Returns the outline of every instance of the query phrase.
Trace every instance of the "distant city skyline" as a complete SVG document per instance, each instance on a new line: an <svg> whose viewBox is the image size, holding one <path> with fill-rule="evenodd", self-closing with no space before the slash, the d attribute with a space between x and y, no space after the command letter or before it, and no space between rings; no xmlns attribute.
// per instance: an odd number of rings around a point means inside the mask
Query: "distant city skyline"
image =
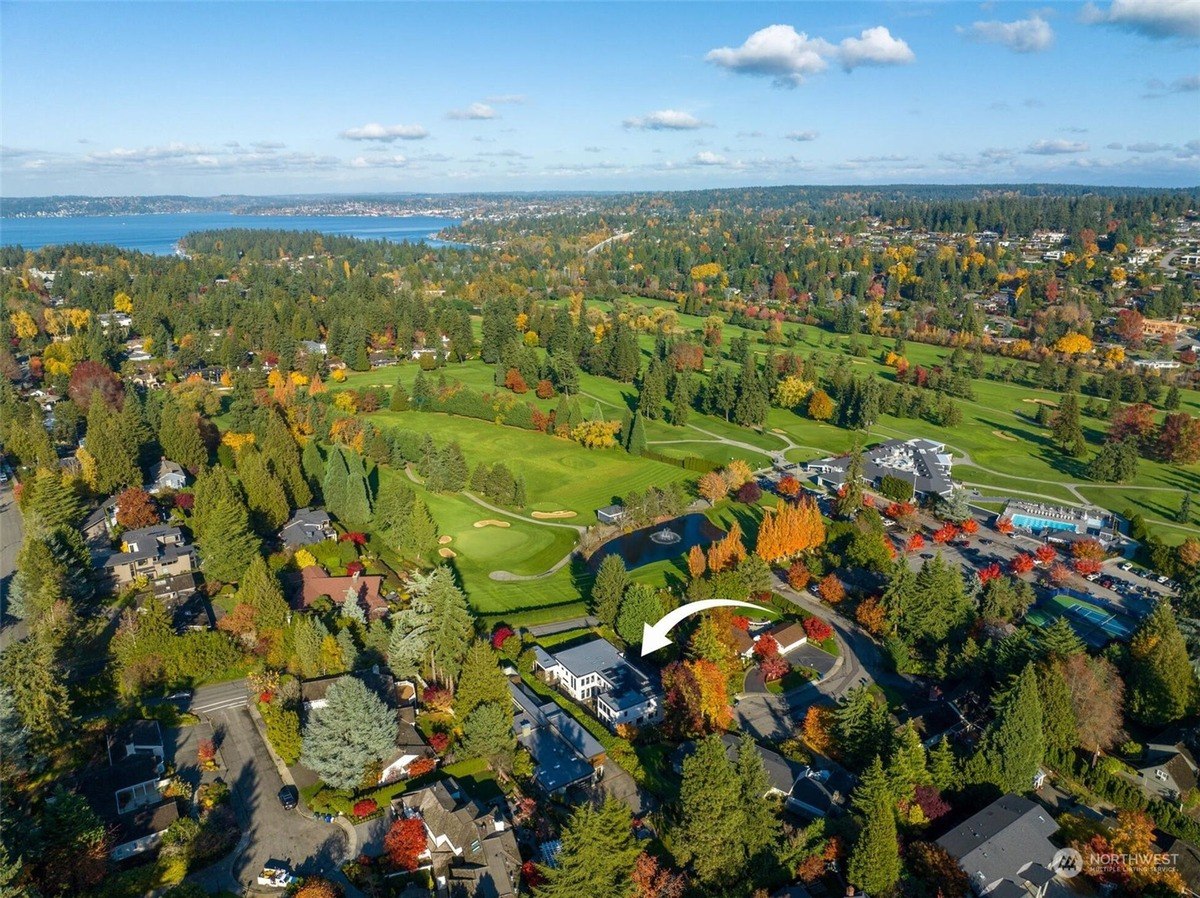
<svg viewBox="0 0 1200 898"><path fill-rule="evenodd" d="M779 184L980 183L1034 182L1158 186L1200 185L1200 3L1195 0L1114 0L1098 3L926 3L650 4L0 3L0 194L6 196L694 189Z"/></svg>

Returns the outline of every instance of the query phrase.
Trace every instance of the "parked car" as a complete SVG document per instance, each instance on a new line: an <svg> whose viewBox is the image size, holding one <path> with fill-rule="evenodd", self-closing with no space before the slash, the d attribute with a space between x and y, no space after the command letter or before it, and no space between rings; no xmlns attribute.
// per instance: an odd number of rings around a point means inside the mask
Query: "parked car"
<svg viewBox="0 0 1200 898"><path fill-rule="evenodd" d="M289 811L296 808L298 804L299 794L295 786L285 786L278 792L278 797L283 809Z"/></svg>

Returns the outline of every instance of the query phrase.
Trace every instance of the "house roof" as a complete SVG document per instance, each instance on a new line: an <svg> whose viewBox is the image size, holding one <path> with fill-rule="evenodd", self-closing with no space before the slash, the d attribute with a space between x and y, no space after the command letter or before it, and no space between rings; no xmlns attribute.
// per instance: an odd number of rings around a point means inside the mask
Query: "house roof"
<svg viewBox="0 0 1200 898"><path fill-rule="evenodd" d="M157 720L142 719L129 722L115 730L109 738L110 758L114 761L124 759L126 747L130 745L143 748L157 748L160 752L163 750L164 742L160 726Z"/></svg>
<svg viewBox="0 0 1200 898"><path fill-rule="evenodd" d="M981 889L997 881L1017 878L1021 870L1032 863L1049 863L1057 851L1048 838L1059 828L1052 816L1041 806L1014 793L1002 797L938 839L938 844L956 858L976 888Z"/></svg>
<svg viewBox="0 0 1200 898"><path fill-rule="evenodd" d="M1188 747L1181 742L1174 744L1149 744L1147 751L1147 756L1139 765L1138 770L1153 777L1153 771L1164 769L1182 794L1197 787L1196 762Z"/></svg>
<svg viewBox="0 0 1200 898"><path fill-rule="evenodd" d="M143 808L120 816L116 844L121 845L164 832L179 818L178 807L176 799L170 799L160 804Z"/></svg>
<svg viewBox="0 0 1200 898"><path fill-rule="evenodd" d="M366 605L368 615L373 617L385 615L388 607L381 595L382 575L364 575L332 577L321 567L315 565L304 569L298 576L294 574L287 578L287 586L292 603L302 608L308 608L325 594L336 604L340 605L345 601L348 590L355 589L360 602Z"/></svg>
<svg viewBox="0 0 1200 898"><path fill-rule="evenodd" d="M784 621L776 624L766 631L780 646L789 646L796 642L807 639L807 635L801 623L794 621Z"/></svg>
<svg viewBox="0 0 1200 898"><path fill-rule="evenodd" d="M1176 838L1165 849L1167 853L1174 855L1175 869L1189 886L1190 890L1189 894L1195 895L1200 888L1200 848L1186 841Z"/></svg>
<svg viewBox="0 0 1200 898"><path fill-rule="evenodd" d="M608 705L617 709L631 708L653 696L654 690L648 678L638 670L607 640L598 638L551 654L544 651L534 655L540 663L561 665L577 678L598 674L609 684L609 688L598 696Z"/></svg>
<svg viewBox="0 0 1200 898"><path fill-rule="evenodd" d="M183 556L192 555L193 549L184 538L180 528L164 524L159 524L149 527L126 531L122 536L123 543L127 546L127 550L110 555L102 561L105 568L111 568L119 565L152 558L162 563L169 563Z"/></svg>
<svg viewBox="0 0 1200 898"><path fill-rule="evenodd" d="M151 473L152 482L158 482L170 475L186 476L184 470L181 465L166 458L161 458L154 467Z"/></svg>
<svg viewBox="0 0 1200 898"><path fill-rule="evenodd" d="M515 837L500 811L486 807L477 800L465 797L454 778L446 778L429 787L402 796L393 802L394 810L419 813L436 843L438 837L446 836L453 846L461 851L460 856L431 844L435 870L443 870L451 884L451 895L456 887L477 898L507 898L516 894L514 885L521 862ZM497 832L496 822L503 824L503 828Z"/></svg>
<svg viewBox="0 0 1200 898"><path fill-rule="evenodd" d="M912 483L916 492L949 495L954 485L943 466L944 445L924 438L907 441L891 439L863 452L863 478L869 482L890 475ZM826 469L823 478L837 485L844 483L846 471L850 462L850 454L822 459L808 464L808 468L821 467Z"/></svg>
<svg viewBox="0 0 1200 898"><path fill-rule="evenodd" d="M514 705L514 731L519 742L530 752L536 763L534 779L546 792L553 792L591 776L593 772L592 760L604 756L604 748L594 737L553 703L540 704L523 686L510 681L509 686Z"/></svg>
<svg viewBox="0 0 1200 898"><path fill-rule="evenodd" d="M743 654L753 648L754 644L754 639L750 636L748 632L737 627L731 627L731 638L736 648L737 654Z"/></svg>
<svg viewBox="0 0 1200 898"><path fill-rule="evenodd" d="M325 540L332 527L331 519L324 509L301 508L297 510L279 532L280 539L288 546L310 545Z"/></svg>

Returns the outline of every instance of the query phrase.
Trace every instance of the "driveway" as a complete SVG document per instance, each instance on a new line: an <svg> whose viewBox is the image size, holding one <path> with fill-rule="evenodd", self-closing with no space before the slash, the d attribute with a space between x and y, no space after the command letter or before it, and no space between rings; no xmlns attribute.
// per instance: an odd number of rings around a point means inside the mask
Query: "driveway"
<svg viewBox="0 0 1200 898"><path fill-rule="evenodd" d="M319 822L301 815L297 810L285 811L278 800L278 791L284 785L247 709L245 684L241 682L198 690L191 703L191 710L211 723L225 767L225 778L232 790L232 806L244 834L233 855L193 878L206 888L229 889L241 893L257 889L256 878L266 861L272 859L287 861L298 873L332 872L346 857L346 836L338 825Z"/></svg>
<svg viewBox="0 0 1200 898"><path fill-rule="evenodd" d="M0 630L0 649L6 648L10 644L23 638L29 633L26 623L7 618L8 610L7 603L12 577L16 569L16 559L23 540L22 517L13 495L12 480L0 488L0 600L0 621L7 621L9 625Z"/></svg>

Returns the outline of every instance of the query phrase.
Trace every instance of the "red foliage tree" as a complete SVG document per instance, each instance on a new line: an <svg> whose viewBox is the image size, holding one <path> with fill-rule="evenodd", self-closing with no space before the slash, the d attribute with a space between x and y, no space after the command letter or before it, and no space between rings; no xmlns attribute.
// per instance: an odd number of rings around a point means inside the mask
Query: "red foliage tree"
<svg viewBox="0 0 1200 898"><path fill-rule="evenodd" d="M1177 464L1192 464L1200 460L1200 420L1185 413L1175 413L1167 416L1160 429L1155 443L1155 453L1162 460Z"/></svg>
<svg viewBox="0 0 1200 898"><path fill-rule="evenodd" d="M158 522L159 518L157 508L148 493L139 487L128 487L117 496L117 522L123 529L135 529L152 526Z"/></svg>
<svg viewBox="0 0 1200 898"><path fill-rule="evenodd" d="M422 694L422 701L430 710L437 711L447 711L452 707L453 701L453 695L448 689L434 685L430 685L425 688Z"/></svg>
<svg viewBox="0 0 1200 898"><path fill-rule="evenodd" d="M999 533L1006 534L1010 534L1014 531L1014 526L1011 519L1007 517L999 517L995 523L994 527Z"/></svg>
<svg viewBox="0 0 1200 898"><path fill-rule="evenodd" d="M947 523L933 533L932 537L935 542L943 544L951 542L958 536L959 532L958 528L952 523Z"/></svg>
<svg viewBox="0 0 1200 898"><path fill-rule="evenodd" d="M782 679L791 669L790 663L780 655L777 654L763 659L760 664L760 668L765 682L773 682Z"/></svg>
<svg viewBox="0 0 1200 898"><path fill-rule="evenodd" d="M1010 564L1010 568L1014 573L1021 574L1026 573L1032 570L1034 566L1034 559L1028 554L1024 553L1020 553L1011 560Z"/></svg>
<svg viewBox="0 0 1200 898"><path fill-rule="evenodd" d="M1060 562L1052 565L1048 570L1047 574L1052 583L1060 586L1066 583L1071 579L1073 572L1066 564Z"/></svg>
<svg viewBox="0 0 1200 898"><path fill-rule="evenodd" d="M491 639L491 643L494 649L500 650L506 641L516 635L512 627L505 625L499 625L493 633Z"/></svg>
<svg viewBox="0 0 1200 898"><path fill-rule="evenodd" d="M630 879L635 888L634 898L682 898L687 884L685 877L681 874L664 867L660 863L653 855L643 852L637 859Z"/></svg>
<svg viewBox="0 0 1200 898"><path fill-rule="evenodd" d="M914 801L921 809L926 819L932 822L949 813L951 806L944 799L936 788L930 785L917 785L914 794Z"/></svg>
<svg viewBox="0 0 1200 898"><path fill-rule="evenodd" d="M981 583L985 584L991 580L996 579L1002 575L1002 571L998 563L992 563L979 570L979 578Z"/></svg>
<svg viewBox="0 0 1200 898"><path fill-rule="evenodd" d="M786 497L793 497L799 494L801 488L798 479L789 474L781 478L777 484L776 488L779 494Z"/></svg>
<svg viewBox="0 0 1200 898"><path fill-rule="evenodd" d="M1145 402L1121 408L1113 417L1110 423L1108 438L1111 442L1121 442L1127 438L1134 437L1142 446L1148 442L1156 426L1154 408Z"/></svg>
<svg viewBox="0 0 1200 898"><path fill-rule="evenodd" d="M669 357L670 363L675 371L698 371L703 368L704 356L703 347L693 343L680 341L674 344L671 349Z"/></svg>
<svg viewBox="0 0 1200 898"><path fill-rule="evenodd" d="M357 546L365 545L368 539L366 534L362 532L352 531L342 534L339 538L339 542L350 542Z"/></svg>
<svg viewBox="0 0 1200 898"><path fill-rule="evenodd" d="M509 368L506 373L504 384L505 387L514 393L521 394L528 392L528 385L518 369L514 368Z"/></svg>
<svg viewBox="0 0 1200 898"><path fill-rule="evenodd" d="M523 863L521 869L521 876L527 888L532 890L544 883L545 877L534 861L530 860Z"/></svg>
<svg viewBox="0 0 1200 898"><path fill-rule="evenodd" d="M918 551L925 547L925 541L922 535L918 533L912 535L906 543L905 547L905 551L909 553Z"/></svg>
<svg viewBox="0 0 1200 898"><path fill-rule="evenodd" d="M346 576L362 575L365 571L365 565L357 560L346 565Z"/></svg>
<svg viewBox="0 0 1200 898"><path fill-rule="evenodd" d="M384 848L390 862L399 869L407 871L416 870L419 864L419 857L427 849L427 841L424 823L419 817L397 819L392 825L385 836Z"/></svg>
<svg viewBox="0 0 1200 898"><path fill-rule="evenodd" d="M208 766L214 762L216 755L216 748L212 739L201 739L198 744L197 751L198 762L203 766Z"/></svg>
<svg viewBox="0 0 1200 898"><path fill-rule="evenodd" d="M737 490L736 497L738 501L744 504L752 504L758 502L762 495L762 490L755 481L747 481Z"/></svg>
<svg viewBox="0 0 1200 898"><path fill-rule="evenodd" d="M1035 554L1036 559L1044 563L1049 563L1053 561L1057 558L1057 552L1053 547L1048 544L1043 544L1036 549Z"/></svg>
<svg viewBox="0 0 1200 898"><path fill-rule="evenodd" d="M1144 317L1139 311L1124 309L1117 313L1114 331L1119 340L1129 346L1134 347L1140 346L1144 335Z"/></svg>
<svg viewBox="0 0 1200 898"><path fill-rule="evenodd" d="M429 738L429 744L439 755L444 754L449 746L450 739L448 734L444 732L435 732Z"/></svg>
<svg viewBox="0 0 1200 898"><path fill-rule="evenodd" d="M352 811L353 815L360 818L366 817L374 813L378 810L378 805L377 801L371 798L366 798L356 802L353 806Z"/></svg>
<svg viewBox="0 0 1200 898"><path fill-rule="evenodd" d="M1082 558L1074 560L1073 564L1075 571L1081 575L1086 576L1098 573L1101 569L1101 563L1093 559Z"/></svg>
<svg viewBox="0 0 1200 898"><path fill-rule="evenodd" d="M194 506L194 494L187 492L175 493L173 499L175 507L185 512L190 512Z"/></svg>
<svg viewBox="0 0 1200 898"><path fill-rule="evenodd" d="M747 617L739 615L731 615L729 622L732 627L744 632L748 632L749 626L749 620Z"/></svg>
<svg viewBox="0 0 1200 898"><path fill-rule="evenodd" d="M93 392L98 391L102 400L111 408L118 409L123 405L124 392L122 382L108 367L98 362L88 360L80 363L72 370L68 385L68 396L85 414L89 409Z"/></svg>
<svg viewBox="0 0 1200 898"><path fill-rule="evenodd" d="M973 518L968 518L960 523L959 526L962 532L967 535L973 535L977 533L979 529L979 523Z"/></svg>
<svg viewBox="0 0 1200 898"><path fill-rule="evenodd" d="M759 660L779 655L779 649L777 641L769 634L763 634L754 643L753 653Z"/></svg>
<svg viewBox="0 0 1200 898"><path fill-rule="evenodd" d="M537 384L535 390L535 395L541 399L547 399L552 398L555 394L554 386L550 380L546 379L541 379Z"/></svg>
<svg viewBox="0 0 1200 898"><path fill-rule="evenodd" d="M422 757L415 760L408 767L407 774L409 778L415 778L420 777L432 772L437 767L435 759Z"/></svg>
<svg viewBox="0 0 1200 898"><path fill-rule="evenodd" d="M884 514L888 517L894 520L901 521L909 518L915 514L915 506L907 502L892 502L885 509Z"/></svg>
<svg viewBox="0 0 1200 898"><path fill-rule="evenodd" d="M803 627L809 640L816 642L821 642L833 637L833 631L829 624L822 620L816 617L811 617L803 620Z"/></svg>

